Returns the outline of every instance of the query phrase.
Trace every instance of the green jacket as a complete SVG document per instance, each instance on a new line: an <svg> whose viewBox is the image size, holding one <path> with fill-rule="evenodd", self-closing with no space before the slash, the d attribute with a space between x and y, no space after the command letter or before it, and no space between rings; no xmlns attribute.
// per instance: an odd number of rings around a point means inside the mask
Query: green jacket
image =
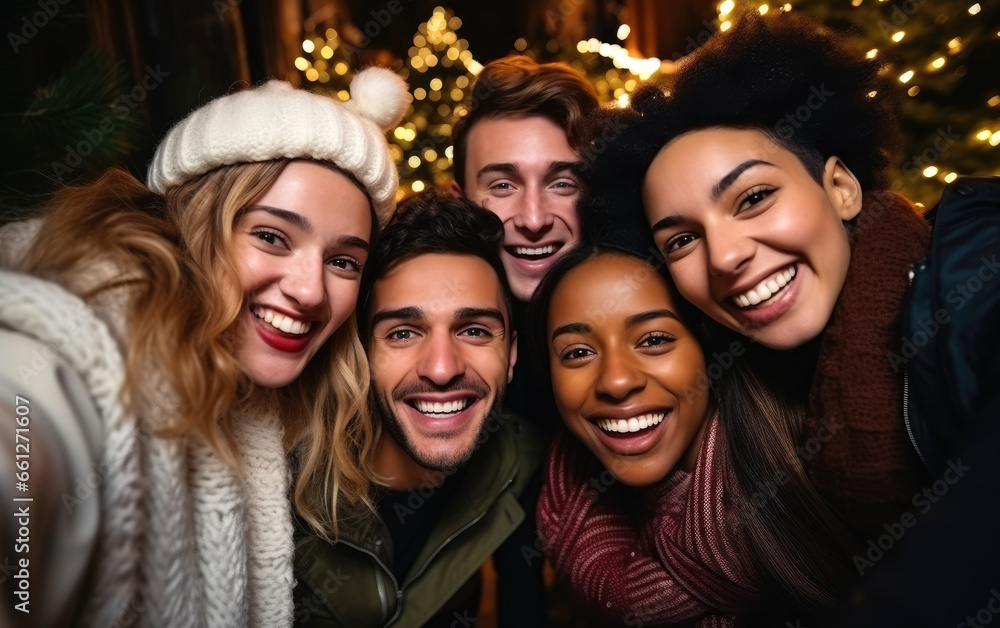
<svg viewBox="0 0 1000 628"><path fill-rule="evenodd" d="M314 535L308 535L296 544L295 569L297 580L295 618L296 626L359 628L390 626L397 628L421 626L468 584L483 564L524 520L525 512L517 500L542 461L544 440L536 428L513 416L505 416L474 453L458 488L403 581L399 583L371 545L342 539L332 544Z"/></svg>

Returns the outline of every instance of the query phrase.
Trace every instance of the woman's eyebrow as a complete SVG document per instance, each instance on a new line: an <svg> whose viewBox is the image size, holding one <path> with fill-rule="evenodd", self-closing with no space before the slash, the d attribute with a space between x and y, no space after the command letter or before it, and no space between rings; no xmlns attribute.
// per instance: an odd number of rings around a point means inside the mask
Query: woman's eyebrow
<svg viewBox="0 0 1000 628"><path fill-rule="evenodd" d="M305 217L295 212L285 209L261 205L256 205L249 208L248 211L263 211L268 213L293 225L310 234L314 233L314 228L311 222Z"/></svg>
<svg viewBox="0 0 1000 628"><path fill-rule="evenodd" d="M653 319L664 318L671 318L679 321L679 318L671 311L667 309L658 309L639 313L630 316L626 318L625 323L626 327L631 327Z"/></svg>
<svg viewBox="0 0 1000 628"><path fill-rule="evenodd" d="M563 334L572 333L586 334L592 331L590 326L583 323L571 323L556 328L552 334L552 340L555 340L556 337Z"/></svg>
<svg viewBox="0 0 1000 628"><path fill-rule="evenodd" d="M755 159L751 159L741 163L720 179L718 183L712 188L712 198L713 202L718 200L721 196L738 178L742 174L747 170L753 167L760 165L774 166L774 164L763 160Z"/></svg>

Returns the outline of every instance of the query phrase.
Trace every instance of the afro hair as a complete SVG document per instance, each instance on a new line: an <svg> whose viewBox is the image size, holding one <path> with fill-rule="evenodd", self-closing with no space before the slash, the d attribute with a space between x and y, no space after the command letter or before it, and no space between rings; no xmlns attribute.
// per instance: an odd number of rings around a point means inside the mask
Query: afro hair
<svg viewBox="0 0 1000 628"><path fill-rule="evenodd" d="M900 148L898 105L884 63L856 48L845 34L837 33L802 12L776 12L763 16L751 8L728 31L716 33L700 48L684 59L669 91L650 85L638 90L626 109L602 109L589 119L590 141L584 152L592 198L580 209L588 230L607 231L615 223L641 215L641 185L646 172L660 149L682 133L710 127L756 128L796 155L816 181L821 181L824 162L837 155L855 175L866 192L885 188L888 184L888 171Z"/></svg>

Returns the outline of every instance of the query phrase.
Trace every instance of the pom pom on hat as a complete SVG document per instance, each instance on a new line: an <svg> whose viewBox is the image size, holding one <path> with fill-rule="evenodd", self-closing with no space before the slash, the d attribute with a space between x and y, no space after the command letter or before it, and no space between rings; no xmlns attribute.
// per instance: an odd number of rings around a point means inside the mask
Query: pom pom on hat
<svg viewBox="0 0 1000 628"><path fill-rule="evenodd" d="M401 121L412 98L404 80L393 72L385 68L371 66L356 74L351 83L349 91L351 97L347 104L356 112L372 120L384 131L388 131Z"/></svg>
<svg viewBox="0 0 1000 628"><path fill-rule="evenodd" d="M221 97L197 109L172 128L158 147L149 168L146 185L153 191L161 194L191 179L221 166L281 159L312 159L329 162L350 173L360 182L371 201L380 225L384 224L394 211L398 177L384 133L402 118L410 99L406 83L392 72L382 68L369 68L357 74L350 88L352 99L347 103L294 87L283 81L272 80L261 86Z"/></svg>

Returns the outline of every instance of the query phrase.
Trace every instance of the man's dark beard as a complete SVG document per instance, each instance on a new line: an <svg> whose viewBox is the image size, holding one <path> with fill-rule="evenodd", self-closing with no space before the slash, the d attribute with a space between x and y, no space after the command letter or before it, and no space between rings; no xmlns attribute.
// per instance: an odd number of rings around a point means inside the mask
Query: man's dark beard
<svg viewBox="0 0 1000 628"><path fill-rule="evenodd" d="M506 388L505 382L497 390L497 394L481 426L480 430L469 449L449 458L433 459L422 457L407 437L399 420L381 395L374 394L376 410L384 428L406 454L423 468L446 473L454 471L468 462L478 445L482 443L488 435L490 422L499 417L503 398ZM486 388L481 383L460 382L452 384L445 388L425 387L417 391L408 388L395 393L396 398L419 392L446 392L458 390L468 390L479 391Z"/></svg>

